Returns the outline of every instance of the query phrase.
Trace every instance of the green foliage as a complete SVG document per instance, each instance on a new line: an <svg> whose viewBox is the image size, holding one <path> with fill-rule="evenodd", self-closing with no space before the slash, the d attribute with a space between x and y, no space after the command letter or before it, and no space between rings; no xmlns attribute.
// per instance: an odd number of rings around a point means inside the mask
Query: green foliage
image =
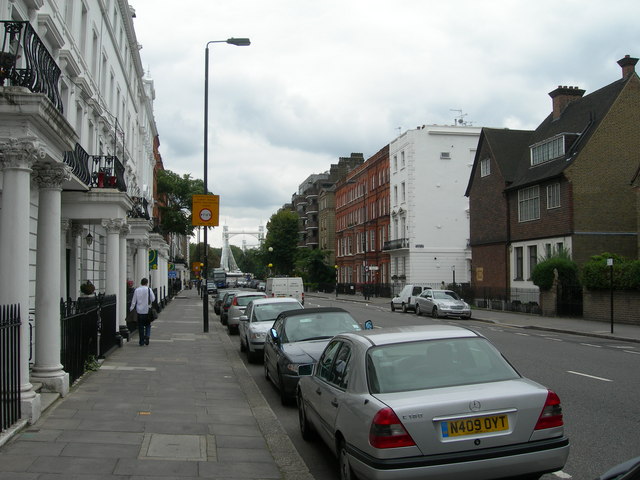
<svg viewBox="0 0 640 480"><path fill-rule="evenodd" d="M160 212L160 229L162 233L174 233L184 235L193 235L193 227L191 223L192 196L195 194L204 194L204 185L202 180L198 179L192 179L190 175L186 174L181 176L176 173L169 170L159 170L157 176L157 184L158 196L163 200L158 207Z"/></svg>
<svg viewBox="0 0 640 480"><path fill-rule="evenodd" d="M266 264L270 263L273 264L272 275L291 275L294 271L295 263L298 250L297 246L298 242L298 217L296 213L289 210L284 209L271 216L267 226L267 233L265 241L263 245L264 259ZM270 246L273 250L269 251Z"/></svg>
<svg viewBox="0 0 640 480"><path fill-rule="evenodd" d="M96 358L95 356L91 355L85 360L84 369L85 372L90 371L96 371L100 368L100 364Z"/></svg>
<svg viewBox="0 0 640 480"><path fill-rule="evenodd" d="M322 250L300 249L297 256L296 267L297 272L303 279L304 283L319 283L328 284L335 282L335 267L327 265L326 260L328 253Z"/></svg>
<svg viewBox="0 0 640 480"><path fill-rule="evenodd" d="M592 256L589 262L585 263L582 269L581 275L581 279L584 286L589 289L609 289L612 287L617 290L633 290L640 289L640 261L627 259L619 255L605 252L599 255ZM613 268L607 265L607 259L613 258Z"/></svg>
<svg viewBox="0 0 640 480"><path fill-rule="evenodd" d="M543 259L537 264L532 273L531 278L534 284L538 286L541 290L549 290L553 286L554 278L554 271L557 270L558 274L558 281L564 285L571 285L578 284L578 268L576 263L572 260L568 251L564 250L560 250L555 252L551 255Z"/></svg>

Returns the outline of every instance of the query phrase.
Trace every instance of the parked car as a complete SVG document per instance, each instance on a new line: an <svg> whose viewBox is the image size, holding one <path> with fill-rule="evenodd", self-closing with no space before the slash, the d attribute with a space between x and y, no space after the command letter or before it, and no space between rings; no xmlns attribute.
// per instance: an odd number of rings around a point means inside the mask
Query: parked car
<svg viewBox="0 0 640 480"><path fill-rule="evenodd" d="M263 298L253 300L248 304L243 315L239 316L240 351L246 352L247 358L250 363L256 363L262 359L265 339L269 330L273 325L277 317L281 312L303 308L302 304L293 298Z"/></svg>
<svg viewBox="0 0 640 480"><path fill-rule="evenodd" d="M636 480L640 478L640 456L627 461L612 468L596 479L597 480Z"/></svg>
<svg viewBox="0 0 640 480"><path fill-rule="evenodd" d="M217 315L220 315L220 312L221 304L225 295L225 294L229 292L229 290L223 289L219 289L216 295L214 302L214 310Z"/></svg>
<svg viewBox="0 0 640 480"><path fill-rule="evenodd" d="M266 282L260 281L257 286L256 289L263 292L266 290Z"/></svg>
<svg viewBox="0 0 640 480"><path fill-rule="evenodd" d="M238 290L227 290L224 296L220 305L220 321L222 325L227 325L227 314L234 296L240 291Z"/></svg>
<svg viewBox="0 0 640 480"><path fill-rule="evenodd" d="M433 318L452 316L467 319L471 319L471 307L453 291L449 290L443 290L427 289L420 294L416 299L415 308L416 315L431 314Z"/></svg>
<svg viewBox="0 0 640 480"><path fill-rule="evenodd" d="M391 301L391 310L392 312L399 308L404 314L409 310L415 311L415 300L425 289L429 289L431 287L425 287L418 285L405 285L398 296L394 297Z"/></svg>
<svg viewBox="0 0 640 480"><path fill-rule="evenodd" d="M338 455L342 478L408 479L417 478L476 480L512 477L533 479L563 467L569 454L569 440L564 434L562 410L559 398L553 391L521 376L486 338L466 328L440 325L390 328L339 334L330 341L315 366L312 374L300 378L296 391L300 428L303 438L310 439L317 435Z"/></svg>
<svg viewBox="0 0 640 480"><path fill-rule="evenodd" d="M217 293L217 288L216 283L212 280L208 280L207 283L207 290L208 294L212 294Z"/></svg>
<svg viewBox="0 0 640 480"><path fill-rule="evenodd" d="M254 299L262 298L266 298L265 294L261 292L240 291L232 299L226 315L227 317L227 328L229 333L232 334L238 333L239 323L239 317L244 314L247 304Z"/></svg>
<svg viewBox="0 0 640 480"><path fill-rule="evenodd" d="M329 340L336 334L347 331L353 331L362 329L356 320L345 309L334 307L322 307L309 309L286 311L279 314L266 338L264 346L264 361L265 377L278 387L282 403L286 404L295 397L295 390L299 377L299 368L308 369L316 362Z"/></svg>

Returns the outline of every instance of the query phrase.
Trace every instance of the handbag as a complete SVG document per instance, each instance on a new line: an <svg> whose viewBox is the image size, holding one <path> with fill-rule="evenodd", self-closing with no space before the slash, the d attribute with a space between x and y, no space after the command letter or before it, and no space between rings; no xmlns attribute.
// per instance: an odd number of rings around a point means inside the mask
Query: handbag
<svg viewBox="0 0 640 480"><path fill-rule="evenodd" d="M149 322L151 322L158 318L158 311L153 307L151 302L150 300L151 292L149 288L149 297L148 295L149 300L149 317L148 315Z"/></svg>

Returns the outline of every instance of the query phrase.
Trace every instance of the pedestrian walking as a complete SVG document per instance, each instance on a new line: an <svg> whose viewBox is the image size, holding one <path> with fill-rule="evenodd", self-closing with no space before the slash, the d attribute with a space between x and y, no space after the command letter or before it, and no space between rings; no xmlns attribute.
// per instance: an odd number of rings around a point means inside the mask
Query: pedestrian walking
<svg viewBox="0 0 640 480"><path fill-rule="evenodd" d="M131 312L136 308L139 336L139 346L149 345L151 329L150 315L149 313L151 306L155 300L155 296L153 292L148 286L148 278L142 278L139 286L134 290L130 310Z"/></svg>

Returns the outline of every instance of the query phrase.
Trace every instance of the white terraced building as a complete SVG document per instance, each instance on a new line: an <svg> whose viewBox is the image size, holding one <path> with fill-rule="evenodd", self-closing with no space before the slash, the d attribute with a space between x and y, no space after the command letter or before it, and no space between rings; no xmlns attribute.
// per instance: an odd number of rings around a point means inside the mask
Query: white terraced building
<svg viewBox="0 0 640 480"><path fill-rule="evenodd" d="M161 235L153 233L154 171L163 166L158 152L158 134L153 116L154 84L144 73L133 23L134 12L125 0L0 0L0 161L0 263L4 268L0 281L0 305L19 305L21 315L20 393L23 417L33 424L41 414L41 397L33 385L42 385L42 390L65 395L69 389L69 374L61 365L61 301L81 297L80 285L91 281L97 292L116 298L115 322L109 326L112 336L126 330L127 281L138 283L142 277L149 277L152 288L166 288L169 246ZM157 253L157 269L149 270L149 253ZM30 337L30 323L33 327L33 341Z"/></svg>

